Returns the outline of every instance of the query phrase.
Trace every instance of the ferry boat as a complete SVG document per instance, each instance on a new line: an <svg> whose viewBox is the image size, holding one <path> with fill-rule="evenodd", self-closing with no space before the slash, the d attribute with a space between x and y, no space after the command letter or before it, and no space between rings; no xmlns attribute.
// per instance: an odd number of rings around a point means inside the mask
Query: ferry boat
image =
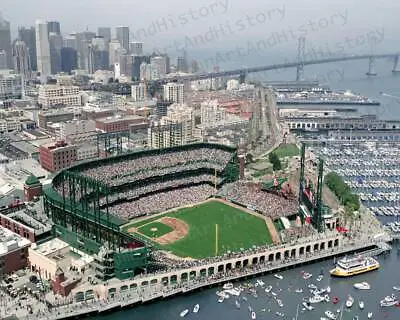
<svg viewBox="0 0 400 320"><path fill-rule="evenodd" d="M335 268L330 271L330 275L338 277L348 277L364 273L378 269L380 266L378 261L371 257L363 258L348 258L340 259L337 263Z"/></svg>

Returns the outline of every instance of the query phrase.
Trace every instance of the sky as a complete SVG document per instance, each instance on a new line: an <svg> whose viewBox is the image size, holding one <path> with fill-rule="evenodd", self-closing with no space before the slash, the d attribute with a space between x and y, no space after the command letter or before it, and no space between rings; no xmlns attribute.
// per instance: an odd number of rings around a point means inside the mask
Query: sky
<svg viewBox="0 0 400 320"><path fill-rule="evenodd" d="M400 1L394 0L373 1L369 0L317 0L295 0L285 1L269 0L208 0L194 1L178 0L156 1L116 0L70 0L66 1L44 0L2 0L1 10L5 19L11 22L14 37L18 26L32 26L36 19L60 21L63 34L85 30L96 31L99 26L115 27L121 25L129 26L131 33L130 40L144 42L145 52L160 51L176 56L185 50L189 55L196 56L218 52L226 56L233 52L229 58L271 55L280 58L282 53L287 53L287 59L296 55L298 38L302 36L306 38L306 51L308 56L316 53L324 57L342 54L390 52L400 51L395 44L400 44L399 19Z"/></svg>

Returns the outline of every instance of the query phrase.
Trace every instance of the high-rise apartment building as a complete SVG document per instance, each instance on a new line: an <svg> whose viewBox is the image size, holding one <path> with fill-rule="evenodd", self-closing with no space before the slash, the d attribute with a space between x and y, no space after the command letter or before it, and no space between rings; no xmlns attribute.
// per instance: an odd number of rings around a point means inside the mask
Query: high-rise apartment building
<svg viewBox="0 0 400 320"><path fill-rule="evenodd" d="M122 48L120 43L119 40L115 39L114 39L110 41L109 46L109 60L110 66L114 66L115 64L120 62L121 48Z"/></svg>
<svg viewBox="0 0 400 320"><path fill-rule="evenodd" d="M184 103L184 86L183 84L175 83L168 83L164 85L163 86L163 99L166 101L174 102L180 104Z"/></svg>
<svg viewBox="0 0 400 320"><path fill-rule="evenodd" d="M157 70L159 77L160 78L164 78L167 72L167 64L166 57L164 56L154 56L152 57L151 58L150 63L153 67L153 68Z"/></svg>
<svg viewBox="0 0 400 320"><path fill-rule="evenodd" d="M57 21L50 21L48 22L47 23L49 35L51 33L54 33L58 35L61 35L60 23Z"/></svg>
<svg viewBox="0 0 400 320"><path fill-rule="evenodd" d="M224 108L220 107L217 100L214 100L210 101L205 101L201 103L200 108L201 119L201 123L205 125L213 125L219 122L226 120L226 111Z"/></svg>
<svg viewBox="0 0 400 320"><path fill-rule="evenodd" d="M18 40L14 43L13 49L13 53L14 69L18 74L22 75L26 78L30 78L31 74L30 59L27 46L24 41Z"/></svg>
<svg viewBox="0 0 400 320"><path fill-rule="evenodd" d="M37 64L36 43L36 38L35 27L25 28L26 27L22 27L18 29L18 39L25 42L26 45L28 49L29 58L30 64L32 71L36 71L37 69Z"/></svg>
<svg viewBox="0 0 400 320"><path fill-rule="evenodd" d="M10 23L4 19L0 12L0 51L4 51L6 60L6 65L8 69L13 69L12 51L11 36Z"/></svg>
<svg viewBox="0 0 400 320"><path fill-rule="evenodd" d="M41 82L43 83L47 82L47 77L51 75L51 66L50 49L47 24L46 22L37 19L36 24L36 38L37 60L37 68L40 73L41 77Z"/></svg>
<svg viewBox="0 0 400 320"><path fill-rule="evenodd" d="M61 72L61 50L63 46L63 40L61 35L57 33L53 32L50 32L49 35L50 56L51 58L51 73L54 74Z"/></svg>
<svg viewBox="0 0 400 320"><path fill-rule="evenodd" d="M124 48L128 53L129 51L129 27L125 26L119 26L117 27L116 28L116 39L118 39L120 43L122 48Z"/></svg>
<svg viewBox="0 0 400 320"><path fill-rule="evenodd" d="M137 85L132 85L131 88L131 96L134 101L143 101L145 100L144 93L144 85L141 83Z"/></svg>
<svg viewBox="0 0 400 320"><path fill-rule="evenodd" d="M97 35L100 37L104 38L105 42L108 44L111 40L111 28L109 27L99 27L98 30Z"/></svg>
<svg viewBox="0 0 400 320"><path fill-rule="evenodd" d="M138 56L143 55L143 42L130 42L129 47L130 45L130 53L133 55Z"/></svg>

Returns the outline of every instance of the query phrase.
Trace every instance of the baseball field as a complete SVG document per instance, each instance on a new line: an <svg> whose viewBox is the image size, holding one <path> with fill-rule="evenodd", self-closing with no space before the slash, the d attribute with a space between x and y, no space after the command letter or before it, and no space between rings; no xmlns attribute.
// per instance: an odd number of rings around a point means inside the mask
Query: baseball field
<svg viewBox="0 0 400 320"><path fill-rule="evenodd" d="M194 206L171 211L139 221L134 221L124 226L124 230L130 233L138 233L150 239L164 249L169 251L179 257L204 258L222 254L228 251L236 251L249 248L255 245L263 245L272 243L270 232L264 219L256 215L247 212L218 200L211 200Z"/></svg>

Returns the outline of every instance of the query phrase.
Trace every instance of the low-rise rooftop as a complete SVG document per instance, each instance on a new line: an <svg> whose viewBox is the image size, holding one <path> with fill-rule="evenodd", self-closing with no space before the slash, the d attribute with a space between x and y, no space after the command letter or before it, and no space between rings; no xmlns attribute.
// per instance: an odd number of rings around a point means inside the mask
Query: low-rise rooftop
<svg viewBox="0 0 400 320"><path fill-rule="evenodd" d="M29 240L22 237L5 228L0 226L0 256L2 256L8 253L16 250L22 248L29 246L31 243Z"/></svg>

